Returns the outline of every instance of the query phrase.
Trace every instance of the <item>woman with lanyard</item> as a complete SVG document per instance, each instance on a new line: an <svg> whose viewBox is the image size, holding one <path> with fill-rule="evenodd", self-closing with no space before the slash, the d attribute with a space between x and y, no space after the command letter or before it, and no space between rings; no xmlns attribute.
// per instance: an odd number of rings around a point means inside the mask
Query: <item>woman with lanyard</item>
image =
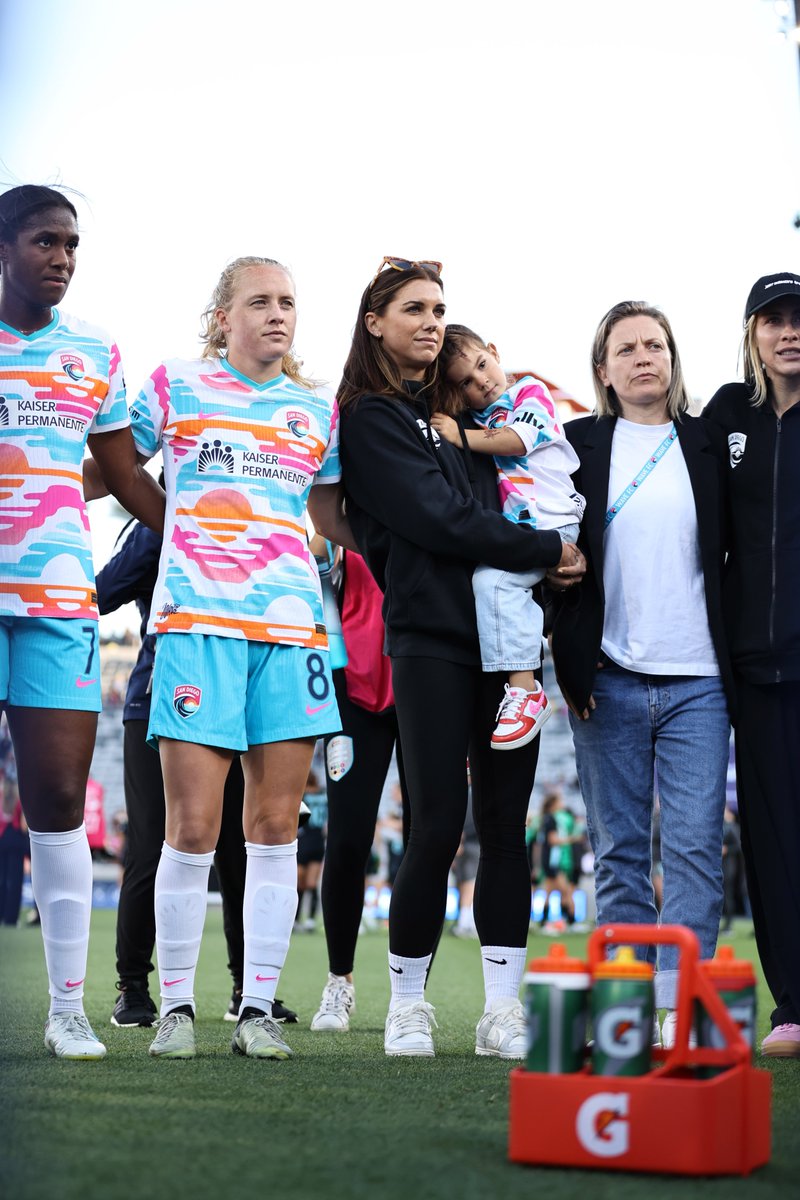
<svg viewBox="0 0 800 1200"><path fill-rule="evenodd" d="M385 596L383 610L411 812L409 841L392 894L389 936L391 999L384 1044L387 1055L433 1056L433 1007L424 1000L425 974L444 919L447 875L459 845L467 805L467 756L472 770L474 815L482 849L473 907L482 949L486 1005L476 1031L476 1053L507 1058L524 1057L527 1036L518 991L525 962L530 912L530 885L523 830L538 757L538 739L509 756L489 749L502 678L482 672L471 578L480 561L511 571L550 567L565 586L584 571L583 556L553 531L540 532L512 524L500 515L495 468L489 456L471 456L437 436L430 423L445 316L439 264L386 258L363 294L338 396L342 418L341 450L348 514L359 547Z"/></svg>
<svg viewBox="0 0 800 1200"><path fill-rule="evenodd" d="M571 595L557 597L551 647L557 676L569 708L579 777L594 856L598 922L657 923L651 879L651 831L656 778L660 797L664 887L663 922L686 925L698 935L703 959L714 954L722 902L721 841L729 740L728 700L732 698L732 679L721 619L723 528L721 440L706 422L687 415L689 399L670 323L659 310L640 302L622 302L602 319L593 342L592 359L597 414L567 423L566 434L581 460L573 481L587 501L580 542L588 563L586 579ZM656 1005L668 1010L661 1036L665 1046L674 1043L678 949L665 945L657 956Z"/></svg>
<svg viewBox="0 0 800 1200"><path fill-rule="evenodd" d="M797 870L800 859L800 659L800 491L796 477L800 458L800 275L784 272L760 278L752 287L745 310L744 381L723 385L703 413L723 434L727 442L726 465L731 511L731 533L724 591L726 624L730 640L737 690L736 778L744 855L758 951L775 1006L761 1052L769 1056L800 1058L800 881Z"/></svg>

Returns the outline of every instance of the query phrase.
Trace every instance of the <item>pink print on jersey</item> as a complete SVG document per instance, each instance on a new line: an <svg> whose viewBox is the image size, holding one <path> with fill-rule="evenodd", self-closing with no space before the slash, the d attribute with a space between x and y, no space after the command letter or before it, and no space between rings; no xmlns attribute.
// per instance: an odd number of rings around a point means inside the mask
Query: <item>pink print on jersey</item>
<svg viewBox="0 0 800 1200"><path fill-rule="evenodd" d="M327 647L317 569L308 547L306 509L309 491L317 482L334 484L340 479L336 401L281 376L262 385L249 380L221 362L218 371L206 360L173 360L159 366L136 399L131 412L135 442L145 455L163 452L168 499L165 535L150 620L150 632L196 632L318 648Z"/></svg>

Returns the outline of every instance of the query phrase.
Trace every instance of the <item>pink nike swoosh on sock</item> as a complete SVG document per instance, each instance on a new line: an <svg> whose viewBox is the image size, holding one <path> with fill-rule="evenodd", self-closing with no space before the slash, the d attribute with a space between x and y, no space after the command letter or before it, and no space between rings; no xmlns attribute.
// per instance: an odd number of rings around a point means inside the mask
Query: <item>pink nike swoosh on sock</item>
<svg viewBox="0 0 800 1200"><path fill-rule="evenodd" d="M277 977L262 976L257 974L255 978L257 982L268 981L276 981Z"/></svg>
<svg viewBox="0 0 800 1200"><path fill-rule="evenodd" d="M184 977L168 981L165 978L162 982L164 987L170 987L185 981L187 977Z"/></svg>
<svg viewBox="0 0 800 1200"><path fill-rule="evenodd" d="M73 989L79 986L84 983L84 979L77 981L72 981L68 979L64 982L67 989Z"/></svg>

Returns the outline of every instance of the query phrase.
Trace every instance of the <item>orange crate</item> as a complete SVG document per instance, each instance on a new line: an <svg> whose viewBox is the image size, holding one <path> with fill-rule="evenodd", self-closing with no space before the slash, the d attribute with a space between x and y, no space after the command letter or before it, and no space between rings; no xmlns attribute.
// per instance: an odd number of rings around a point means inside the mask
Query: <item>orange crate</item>
<svg viewBox="0 0 800 1200"><path fill-rule="evenodd" d="M771 1075L750 1065L751 1052L718 995L697 968L699 948L696 936L684 927L623 925L596 929L589 941L590 967L603 957L606 946L617 944L675 943L681 950L676 1047L669 1051L653 1050L656 1067L647 1075L632 1077L594 1076L588 1067L578 1074L550 1075L515 1069L510 1076L509 1158L514 1162L687 1175L746 1174L769 1160L771 1140ZM723 1049L690 1048L687 1041L695 999L704 1005L727 1041ZM722 1070L710 1079L696 1079L692 1067L708 1065Z"/></svg>

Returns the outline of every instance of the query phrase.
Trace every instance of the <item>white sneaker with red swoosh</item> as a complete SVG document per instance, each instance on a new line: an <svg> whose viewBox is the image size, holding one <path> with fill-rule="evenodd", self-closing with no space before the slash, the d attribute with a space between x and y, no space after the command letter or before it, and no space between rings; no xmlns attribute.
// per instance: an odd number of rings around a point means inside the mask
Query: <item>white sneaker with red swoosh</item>
<svg viewBox="0 0 800 1200"><path fill-rule="evenodd" d="M62 1012L50 1016L46 1022L44 1034L44 1045L56 1057L73 1060L95 1060L103 1058L106 1054L106 1046L96 1037L85 1015L74 1012Z"/></svg>
<svg viewBox="0 0 800 1200"><path fill-rule="evenodd" d="M544 724L551 716L552 708L543 689L539 685L538 690L531 692L505 684L505 695L497 712L497 725L491 739L491 748L495 750L512 750L526 745L536 737Z"/></svg>

